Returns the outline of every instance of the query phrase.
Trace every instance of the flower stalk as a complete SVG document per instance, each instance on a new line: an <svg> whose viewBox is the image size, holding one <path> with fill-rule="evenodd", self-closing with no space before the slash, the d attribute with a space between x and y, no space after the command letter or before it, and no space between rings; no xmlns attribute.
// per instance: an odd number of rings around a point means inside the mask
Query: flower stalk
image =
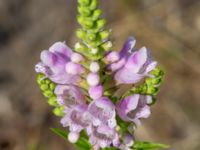
<svg viewBox="0 0 200 150"><path fill-rule="evenodd" d="M128 38L120 50L112 50L112 43L109 39L111 30L105 28L106 20L101 18L102 12L98 7L97 0L78 0L78 13L77 20L81 27L76 30L76 34L80 41L76 43L74 49L69 48L65 42L56 42L47 50L42 51L40 57L41 61L35 66L35 71L38 73L37 78L37 82L43 94L48 100L48 104L54 107L53 113L57 116L61 117L61 124L69 130L64 131L58 130L51 130L70 142L75 144L81 150L125 150L142 149L142 146L151 147L152 143L148 144L140 143L140 149L134 148L138 146L134 136L134 132L138 126L142 124L141 120L149 117L151 113L151 105L155 103L156 96L163 78L163 72L158 66L156 61L151 58L149 50L145 47L135 50L136 39L132 37ZM155 148L161 148L155 144ZM162 148L163 145L158 145Z"/></svg>

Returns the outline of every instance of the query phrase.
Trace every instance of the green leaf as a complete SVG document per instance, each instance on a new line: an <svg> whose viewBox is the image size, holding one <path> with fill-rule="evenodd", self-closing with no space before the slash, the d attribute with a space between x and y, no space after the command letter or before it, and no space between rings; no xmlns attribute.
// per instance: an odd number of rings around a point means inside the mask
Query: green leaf
<svg viewBox="0 0 200 150"><path fill-rule="evenodd" d="M61 137L65 140L68 140L68 132L57 128L50 128L50 130L56 134Z"/></svg>
<svg viewBox="0 0 200 150"><path fill-rule="evenodd" d="M80 150L91 150L92 147L87 138L87 137L84 136L83 133L82 133L79 139L75 144L76 147ZM50 128L50 130L65 140L68 140L68 133L67 131L56 128Z"/></svg>
<svg viewBox="0 0 200 150"><path fill-rule="evenodd" d="M89 143L88 139L84 138L85 137L80 137L78 141L77 142L76 144L75 142L76 147L80 149L81 150L91 150L92 148L91 144Z"/></svg>
<svg viewBox="0 0 200 150"><path fill-rule="evenodd" d="M162 144L149 142L140 142L139 141L135 142L135 144L133 145L133 149L136 150L155 150L169 148L169 145Z"/></svg>

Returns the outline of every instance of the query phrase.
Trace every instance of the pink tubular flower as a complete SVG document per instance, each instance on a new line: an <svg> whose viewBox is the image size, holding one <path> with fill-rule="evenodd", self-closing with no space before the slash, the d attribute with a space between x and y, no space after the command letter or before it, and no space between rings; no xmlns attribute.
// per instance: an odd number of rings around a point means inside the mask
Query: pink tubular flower
<svg viewBox="0 0 200 150"><path fill-rule="evenodd" d="M79 79L79 75L75 75L67 73L65 69L66 68L66 64L71 61L70 58L73 52L72 51L65 43L61 42L57 42L50 47L49 50L46 50L42 51L41 56L41 62L36 65L35 68L36 72L42 73L46 75L46 77L47 77L54 82L60 84L75 84L78 79Z"/></svg>
<svg viewBox="0 0 200 150"><path fill-rule="evenodd" d="M143 118L148 118L150 116L151 112L150 113L150 108L147 104L147 98L149 98L149 97L137 94L130 96L120 101L116 104L116 107L118 114L122 120L129 122L133 122L137 125L140 125L140 119Z"/></svg>
<svg viewBox="0 0 200 150"><path fill-rule="evenodd" d="M58 104L63 105L67 107L73 107L75 105L81 104L85 104L86 100L85 102L85 95L84 97L83 93L79 87L71 85L57 85L55 89L55 93L57 96L57 98Z"/></svg>
<svg viewBox="0 0 200 150"><path fill-rule="evenodd" d="M75 133L80 133L83 129L87 128L90 124L90 121L87 114L87 105L77 105L72 108L66 108L65 111L65 116L61 119L61 123L63 126L64 127L69 127L70 132Z"/></svg>
<svg viewBox="0 0 200 150"><path fill-rule="evenodd" d="M108 125L109 127L114 128L116 125L116 121L115 117L116 115L115 111L115 107L113 103L106 97L102 97L99 99L95 100L91 102L88 108L88 111L91 117L91 119L93 123L94 126L104 125Z"/></svg>
<svg viewBox="0 0 200 150"><path fill-rule="evenodd" d="M119 59L118 57L119 60L116 62L112 63L109 65L109 69L114 72L121 68L122 67L123 67L126 62L127 59L131 52L131 51L135 45L136 42L134 38L132 37L130 37L125 43L123 46L123 47L120 51L118 55ZM107 57L109 58L109 53L108 55ZM110 52L111 55L113 53L111 52Z"/></svg>
<svg viewBox="0 0 200 150"><path fill-rule="evenodd" d="M88 129L89 139L90 143L94 146L94 150L100 150L100 148L110 147L111 145L111 144L116 147L120 146L119 145L119 138L117 133L115 129L108 127L110 126L103 125L102 126L94 127L90 127L90 129Z"/></svg>
<svg viewBox="0 0 200 150"><path fill-rule="evenodd" d="M137 51L132 49L136 43L134 38L129 38L125 43L122 49L119 53L120 57L119 61L118 61L114 63L110 64L109 68L114 72L116 72L114 76L114 77L117 82L117 84L133 84L138 82L142 80L145 76L149 76L149 72L156 68L157 62L153 61L150 57L148 50L144 47Z"/></svg>

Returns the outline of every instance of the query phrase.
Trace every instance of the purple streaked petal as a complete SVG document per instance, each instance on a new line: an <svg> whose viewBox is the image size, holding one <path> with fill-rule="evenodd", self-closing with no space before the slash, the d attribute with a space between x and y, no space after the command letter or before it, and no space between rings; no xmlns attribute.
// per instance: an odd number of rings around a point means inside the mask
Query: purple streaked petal
<svg viewBox="0 0 200 150"><path fill-rule="evenodd" d="M90 103L88 110L88 111L91 116L93 123L93 125L97 126L102 124L106 124L110 126L112 128L116 126L116 122L115 115L116 115L115 111L115 107L113 103L106 97L102 97L102 98L95 100L94 101Z"/></svg>
<svg viewBox="0 0 200 150"><path fill-rule="evenodd" d="M93 126L92 131L90 135L89 136L89 140L90 142L96 150L100 150L98 149L101 148L109 147L112 145L110 144L117 145L118 145L119 141L119 138L117 133L116 130L109 127L105 125L101 125L103 126L94 127Z"/></svg>
<svg viewBox="0 0 200 150"><path fill-rule="evenodd" d="M69 110L61 120L61 124L65 127L69 127L69 129L71 132L75 132L77 133L82 132L80 131L86 128L90 125L90 121L87 114L87 105L77 105L75 106L70 109Z"/></svg>
<svg viewBox="0 0 200 150"><path fill-rule="evenodd" d="M119 52L120 58L126 57L129 52L131 52L131 51L135 45L136 41L134 37L129 37L128 39L123 46L123 47L120 52L120 54Z"/></svg>
<svg viewBox="0 0 200 150"><path fill-rule="evenodd" d="M121 68L125 65L126 61L126 60L127 59L123 58L118 61L109 65L108 68L113 72L114 72Z"/></svg>
<svg viewBox="0 0 200 150"><path fill-rule="evenodd" d="M85 97L83 93L80 88L77 87L72 85L57 85L54 92L56 92L54 93L58 96L58 100L57 98L59 104L64 105L68 107L69 107L79 104L85 104L86 100L85 102Z"/></svg>
<svg viewBox="0 0 200 150"><path fill-rule="evenodd" d="M52 72L49 67L48 67L42 63L41 62L37 64L36 63L35 70L37 73L42 73L46 75L46 76L50 76L52 73Z"/></svg>
<svg viewBox="0 0 200 150"><path fill-rule="evenodd" d="M146 76L146 74L144 74L132 73L129 69L125 68L123 68L118 71L116 73L114 77L117 82L117 84L133 84L138 82Z"/></svg>
<svg viewBox="0 0 200 150"><path fill-rule="evenodd" d="M122 100L116 104L116 106L118 114L122 120L129 122L133 122L137 125L141 124L140 123L140 119L143 118L148 118L150 116L151 112L150 113L150 108L147 104L147 100L150 97L137 94L135 94L133 95L128 97Z"/></svg>
<svg viewBox="0 0 200 150"><path fill-rule="evenodd" d="M147 58L148 53L147 55L147 49L144 47L140 49L141 50L136 51L129 57L125 66L125 68L129 69L130 72L135 73L139 72L139 71L143 66L147 60L148 56Z"/></svg>
<svg viewBox="0 0 200 150"><path fill-rule="evenodd" d="M56 43L52 45L49 49L50 52L57 53L62 57L65 59L69 59L73 52L72 51L64 42L56 42Z"/></svg>

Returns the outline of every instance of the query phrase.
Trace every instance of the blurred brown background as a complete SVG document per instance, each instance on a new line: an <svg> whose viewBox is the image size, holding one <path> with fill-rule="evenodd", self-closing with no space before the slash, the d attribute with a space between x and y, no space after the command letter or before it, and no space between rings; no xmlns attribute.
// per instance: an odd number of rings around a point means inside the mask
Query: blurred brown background
<svg viewBox="0 0 200 150"><path fill-rule="evenodd" d="M137 131L137 137L141 140L155 141L172 145L170 150L200 150L200 82L200 0L99 0L104 13L104 17L108 20L108 27L113 29L112 37L115 42L115 49L119 49L128 36L134 35L138 41L137 47L144 45L151 49L154 56L165 70L166 74L165 79L159 97L159 101L152 109L152 116L143 122L143 126L139 127ZM0 150L71 150L75 149L71 145L55 135L48 129L51 127L60 127L59 122L59 118L54 117L51 112L51 108L46 103L35 82L35 77L34 66L39 60L39 55L42 50L47 48L56 41L66 41L71 47L75 42L74 29L78 26L75 19L76 13L76 0L0 0Z"/></svg>

